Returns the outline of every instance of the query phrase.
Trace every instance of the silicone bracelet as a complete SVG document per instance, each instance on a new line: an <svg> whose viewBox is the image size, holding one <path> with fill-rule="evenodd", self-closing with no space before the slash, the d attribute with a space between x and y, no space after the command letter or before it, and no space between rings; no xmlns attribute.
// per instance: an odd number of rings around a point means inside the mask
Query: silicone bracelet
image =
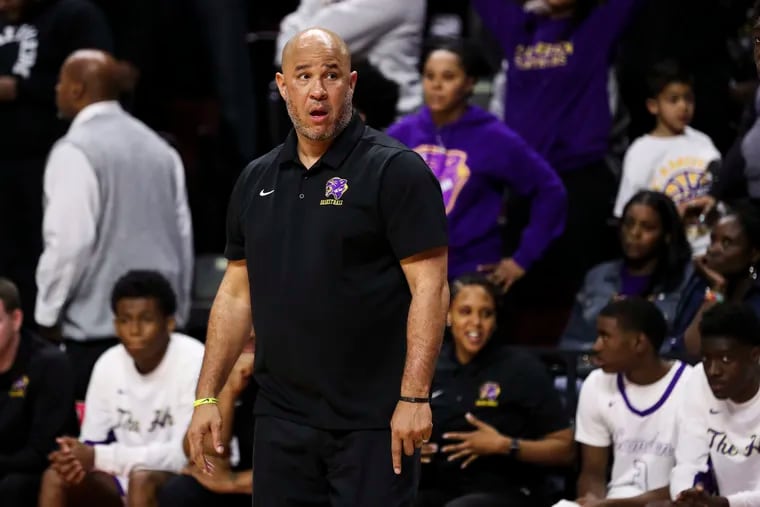
<svg viewBox="0 0 760 507"><path fill-rule="evenodd" d="M195 408L201 406L201 405L216 404L218 403L218 399L213 397L207 397L209 398L204 398L198 399L193 402L193 407Z"/></svg>
<svg viewBox="0 0 760 507"><path fill-rule="evenodd" d="M425 397L414 397L400 396L399 399L401 401L411 403L429 403L429 398Z"/></svg>

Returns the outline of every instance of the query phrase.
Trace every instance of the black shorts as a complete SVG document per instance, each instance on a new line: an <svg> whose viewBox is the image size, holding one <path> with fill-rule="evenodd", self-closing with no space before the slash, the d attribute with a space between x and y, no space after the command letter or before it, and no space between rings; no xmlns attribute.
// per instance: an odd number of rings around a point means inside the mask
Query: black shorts
<svg viewBox="0 0 760 507"><path fill-rule="evenodd" d="M253 507L409 507L413 505L419 481L420 467L419 450L412 457L403 456L401 475L395 475L392 467L390 430L331 431L318 429L273 417L257 416L254 437L254 486Z"/></svg>

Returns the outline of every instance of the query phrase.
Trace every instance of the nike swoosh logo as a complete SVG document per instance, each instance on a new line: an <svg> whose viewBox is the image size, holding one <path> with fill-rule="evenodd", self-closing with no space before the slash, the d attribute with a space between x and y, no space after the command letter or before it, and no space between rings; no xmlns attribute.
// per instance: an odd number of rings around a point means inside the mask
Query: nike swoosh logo
<svg viewBox="0 0 760 507"><path fill-rule="evenodd" d="M719 410L711 409L709 409L710 414L719 414L720 412Z"/></svg>
<svg viewBox="0 0 760 507"><path fill-rule="evenodd" d="M263 197L271 194L275 191L274 189L267 191L265 191L262 189L259 194L259 195Z"/></svg>
<svg viewBox="0 0 760 507"><path fill-rule="evenodd" d="M444 391L442 390L435 390L431 395L431 399L434 399L442 395Z"/></svg>

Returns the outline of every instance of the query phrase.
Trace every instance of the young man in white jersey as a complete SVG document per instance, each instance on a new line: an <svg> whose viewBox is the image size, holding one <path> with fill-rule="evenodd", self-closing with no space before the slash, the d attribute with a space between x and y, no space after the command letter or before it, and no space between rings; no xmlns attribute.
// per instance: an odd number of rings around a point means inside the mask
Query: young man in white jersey
<svg viewBox="0 0 760 507"><path fill-rule="evenodd" d="M681 361L667 361L658 356L658 352L666 336L668 326L663 316L654 304L642 298L628 298L612 302L602 309L597 319L598 338L594 344L595 359L600 368L592 372L583 384L576 416L576 441L581 444L582 468L578 483L578 504L585 507L643 507L653 501L668 499L668 483L670 472L675 463L675 415L685 393L684 384L692 368ZM612 479L607 483L610 455L612 459Z"/></svg>
<svg viewBox="0 0 760 507"><path fill-rule="evenodd" d="M44 475L39 504L48 507L79 506L107 506L150 507L156 505L156 490L187 463L181 443L192 416L194 393L204 351L204 346L193 338L173 332L176 297L169 282L159 273L152 271L130 271L115 283L111 300L116 334L122 343L104 352L95 365L86 397L86 410L79 440L65 436L58 440L60 448L50 455L51 465Z"/></svg>
<svg viewBox="0 0 760 507"><path fill-rule="evenodd" d="M751 307L741 303L718 304L704 313L700 325L703 362L695 368L685 387L689 394L688 401L682 405L677 418L678 440L676 451L677 464L671 475L670 491L675 501L670 505L690 507L760 507L760 321Z"/></svg>

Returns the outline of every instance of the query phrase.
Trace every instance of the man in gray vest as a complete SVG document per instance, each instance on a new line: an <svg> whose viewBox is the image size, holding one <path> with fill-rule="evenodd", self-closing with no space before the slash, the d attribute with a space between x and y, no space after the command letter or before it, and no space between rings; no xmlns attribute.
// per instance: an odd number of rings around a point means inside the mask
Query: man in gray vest
<svg viewBox="0 0 760 507"><path fill-rule="evenodd" d="M113 323L109 302L111 287L126 271L137 269L157 270L169 280L178 297L178 325L182 325L187 318L192 275L192 242L191 221L186 195L184 169L177 152L146 126L125 112L117 101L120 91L117 63L107 52L80 49L69 56L61 70L55 96L60 116L73 120L67 134L56 143L49 156L44 174L44 194L45 208L43 224L44 248L36 273L38 291L35 318L47 337L63 339L75 371L77 399L83 400L93 365L102 352L118 342L113 336Z"/></svg>

